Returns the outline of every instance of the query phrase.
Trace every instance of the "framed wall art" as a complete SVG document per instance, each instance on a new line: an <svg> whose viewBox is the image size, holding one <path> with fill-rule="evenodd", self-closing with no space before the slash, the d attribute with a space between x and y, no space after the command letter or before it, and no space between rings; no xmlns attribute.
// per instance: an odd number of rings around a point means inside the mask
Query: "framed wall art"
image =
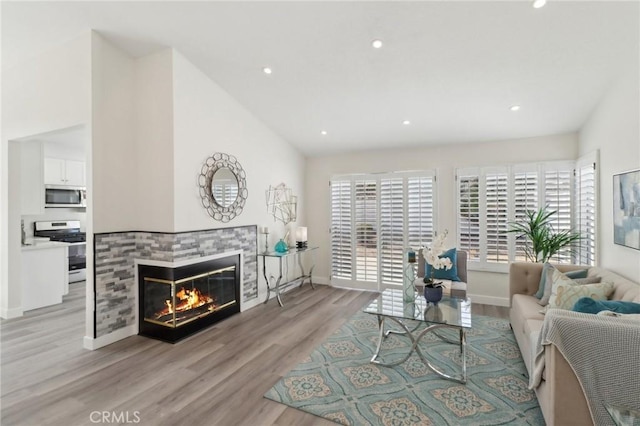
<svg viewBox="0 0 640 426"><path fill-rule="evenodd" d="M640 251L640 169L613 175L613 211L614 233L614 243L635 249Z"/></svg>

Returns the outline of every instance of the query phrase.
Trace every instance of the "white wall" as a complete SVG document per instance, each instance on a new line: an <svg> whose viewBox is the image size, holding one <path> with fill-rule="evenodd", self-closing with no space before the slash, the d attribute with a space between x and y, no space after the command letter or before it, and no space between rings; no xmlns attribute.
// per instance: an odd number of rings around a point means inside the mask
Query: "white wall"
<svg viewBox="0 0 640 426"><path fill-rule="evenodd" d="M577 134L567 134L525 139L475 144L444 145L410 149L398 149L362 152L333 156L309 158L307 162L306 177L306 208L309 227L309 241L320 246L316 274L324 280L328 280L330 273L330 247L329 222L330 218L329 181L332 175L354 173L369 173L427 169L437 169L437 200L435 204L438 230L449 229L448 245L453 246L457 240L456 223L455 169L463 167L501 165L515 163L575 159L577 155ZM469 271L469 291L477 302L497 304L508 304L508 283L506 274Z"/></svg>
<svg viewBox="0 0 640 426"><path fill-rule="evenodd" d="M137 226L136 205L137 201L135 147L136 124L135 115L135 61L102 38L99 34L92 32L91 53L92 59L92 166L89 170L92 176L92 189L88 196L93 203L93 233L134 230Z"/></svg>
<svg viewBox="0 0 640 426"><path fill-rule="evenodd" d="M280 223L276 224L268 213L265 201L265 192L269 186L283 182L293 189L293 193L299 196L298 225L305 226L304 196L305 160L302 154L268 128L212 80L205 75L178 52L174 50L173 86L174 92L174 210L175 220L174 231L179 232L193 230L249 225L268 226L271 230L269 246L272 250L277 240L285 235L285 227ZM201 204L197 179L203 164L207 158L217 152L227 153L236 157L246 173L248 197L242 214L226 224L212 219ZM259 272L259 299L265 298L266 284ZM296 264L291 260L286 266L290 279L295 273ZM258 235L258 250L262 252L264 245L263 235ZM274 274L277 267L275 263L269 267Z"/></svg>
<svg viewBox="0 0 640 426"><path fill-rule="evenodd" d="M275 224L267 212L265 201L265 192L269 186L284 182L303 201L305 160L302 154L268 128L219 86L205 75L178 52L174 52L174 102L175 232L190 230L248 225L267 225L276 230L278 238L283 236L284 226ZM249 194L243 213L228 224L214 221L201 205L197 182L197 178L206 159L216 152L224 152L235 156L245 170ZM300 209L298 222L302 227L304 212Z"/></svg>
<svg viewBox="0 0 640 426"><path fill-rule="evenodd" d="M14 288L20 281L20 268L11 265L20 265L20 202L18 174L9 175L9 163L16 164L9 156L9 143L27 137L90 122L91 77L90 34L89 32L14 67L2 70L2 132L0 152L0 273L0 315L6 317L20 314L20 288L10 290L10 282Z"/></svg>
<svg viewBox="0 0 640 426"><path fill-rule="evenodd" d="M612 270L636 282L640 282L640 251L614 244L613 239L613 175L621 172L640 168L640 93L638 57L636 56L626 71L603 98L581 130L579 137L579 149L581 155L600 149L600 192L598 218L598 245L599 265Z"/></svg>
<svg viewBox="0 0 640 426"><path fill-rule="evenodd" d="M135 60L136 76L135 84L136 124L135 155L136 210L137 224L130 230L146 230L160 232L172 232L174 228L174 162L173 153L174 149L173 120L173 49L166 49Z"/></svg>

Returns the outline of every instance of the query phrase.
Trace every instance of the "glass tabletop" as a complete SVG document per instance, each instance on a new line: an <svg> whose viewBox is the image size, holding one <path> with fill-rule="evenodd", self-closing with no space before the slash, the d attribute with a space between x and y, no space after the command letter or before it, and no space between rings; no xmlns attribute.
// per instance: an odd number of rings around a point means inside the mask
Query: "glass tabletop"
<svg viewBox="0 0 640 426"><path fill-rule="evenodd" d="M367 313L403 319L414 320L425 322L444 324L467 328L471 328L471 302L469 298L465 299L454 298L447 296L443 296L442 300L436 305L427 302L421 294L416 293L416 298L414 303L405 303L403 299L403 291L399 289L388 289L383 291L380 295L365 308L363 312Z"/></svg>
<svg viewBox="0 0 640 426"><path fill-rule="evenodd" d="M284 257L301 253L308 251L312 251L318 249L318 246L312 246L304 248L298 248L292 247L286 252L278 252L274 251L262 252L257 253L258 256L267 257Z"/></svg>

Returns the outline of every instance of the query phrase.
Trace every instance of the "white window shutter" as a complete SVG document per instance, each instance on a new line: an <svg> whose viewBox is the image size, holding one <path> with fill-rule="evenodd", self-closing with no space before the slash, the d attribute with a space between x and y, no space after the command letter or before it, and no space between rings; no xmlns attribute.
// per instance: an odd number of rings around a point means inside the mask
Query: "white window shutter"
<svg viewBox="0 0 640 426"><path fill-rule="evenodd" d="M597 151L579 159L576 163L575 175L574 198L574 216L575 230L580 233L582 239L577 243L574 255L574 263L586 265L595 266L596 262L596 246L597 186L598 179L597 174Z"/></svg>
<svg viewBox="0 0 640 426"><path fill-rule="evenodd" d="M350 280L352 277L352 189L350 180L331 181L331 229L332 277Z"/></svg>
<svg viewBox="0 0 640 426"><path fill-rule="evenodd" d="M378 251L377 246L378 242L377 203L377 181L373 180L355 180L355 226L356 248L356 256L355 263L356 275L355 279L361 281L378 282Z"/></svg>
<svg viewBox="0 0 640 426"><path fill-rule="evenodd" d="M407 181L407 233L408 245L415 250L428 245L432 242L435 232L434 207L435 191L434 176L421 176L417 177L409 177Z"/></svg>
<svg viewBox="0 0 640 426"><path fill-rule="evenodd" d="M380 181L380 222L379 226L380 232L380 264L381 262L380 275L382 284L392 284L401 285L403 281L404 235L405 224L404 223L404 195L403 178L382 178Z"/></svg>
<svg viewBox="0 0 640 426"><path fill-rule="evenodd" d="M538 173L535 169L527 171L515 171L513 174L513 209L514 211L513 220L519 223L527 219L527 211L534 211L538 209ZM527 261L525 250L528 240L523 238L515 239L515 261Z"/></svg>
<svg viewBox="0 0 640 426"><path fill-rule="evenodd" d="M508 173L506 172L488 172L485 177L486 187L486 259L488 263L505 263L509 261L508 232Z"/></svg>
<svg viewBox="0 0 640 426"><path fill-rule="evenodd" d="M558 169L556 170L546 170L544 175L545 183L544 200L548 210L557 211L551 218L551 223L555 232L563 231L572 229L572 216L571 212L572 196L572 169ZM572 259L571 248L567 248L557 253L552 259L555 263L570 263Z"/></svg>
<svg viewBox="0 0 640 426"><path fill-rule="evenodd" d="M479 175L470 173L461 173L457 176L458 186L458 248L467 252L469 262L480 262L480 212L479 197L480 193L479 182Z"/></svg>

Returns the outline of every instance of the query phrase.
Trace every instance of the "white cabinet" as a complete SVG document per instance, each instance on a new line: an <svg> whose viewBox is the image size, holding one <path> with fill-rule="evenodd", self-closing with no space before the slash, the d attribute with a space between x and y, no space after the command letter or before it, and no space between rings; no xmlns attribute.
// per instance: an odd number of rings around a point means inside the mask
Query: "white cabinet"
<svg viewBox="0 0 640 426"><path fill-rule="evenodd" d="M62 303L62 297L68 287L68 244L49 242L30 246L23 246L21 256L22 310L26 311L56 304Z"/></svg>
<svg viewBox="0 0 640 426"><path fill-rule="evenodd" d="M84 186L86 185L85 174L85 163L81 161L60 159L56 158L44 158L44 183L52 185Z"/></svg>
<svg viewBox="0 0 640 426"><path fill-rule="evenodd" d="M44 213L44 197L43 174L43 146L42 142L36 141L24 141L20 143L20 178L21 200L21 215L35 215Z"/></svg>

